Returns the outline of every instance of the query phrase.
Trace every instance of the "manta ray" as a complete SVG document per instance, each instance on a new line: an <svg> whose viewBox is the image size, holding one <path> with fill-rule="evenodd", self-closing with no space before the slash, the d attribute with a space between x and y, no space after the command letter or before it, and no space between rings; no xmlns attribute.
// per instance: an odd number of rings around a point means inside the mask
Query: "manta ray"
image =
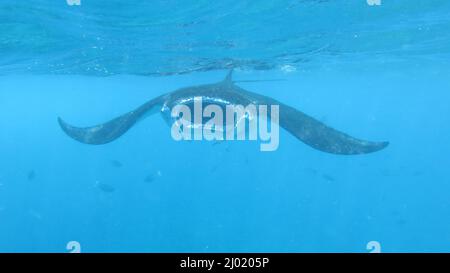
<svg viewBox="0 0 450 273"><path fill-rule="evenodd" d="M194 97L201 97L204 102L218 105L223 108L229 105L279 105L279 126L304 143L319 151L340 155L350 155L365 154L379 151L388 146L389 142L385 141L377 142L364 140L356 138L332 128L318 120L292 107L282 103L270 97L248 91L236 85L232 78L232 71L230 71L224 80L217 83L186 87L164 94L152 99L139 107L131 111L102 124L83 128L72 126L58 116L58 122L64 132L73 139L86 144L100 145L114 141L125 133L138 122L151 115L160 112L166 121L171 120L171 109L176 105L182 104L192 108Z"/></svg>

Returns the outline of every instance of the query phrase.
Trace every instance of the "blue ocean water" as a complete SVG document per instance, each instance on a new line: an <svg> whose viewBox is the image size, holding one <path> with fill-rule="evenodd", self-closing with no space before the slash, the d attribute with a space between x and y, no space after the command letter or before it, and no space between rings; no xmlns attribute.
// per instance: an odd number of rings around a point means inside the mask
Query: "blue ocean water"
<svg viewBox="0 0 450 273"><path fill-rule="evenodd" d="M450 248L449 154L450 114L450 80L450 2L443 0L394 1L382 0L380 5L369 5L366 0L206 1L99 1L81 0L81 5L68 5L66 1L21 1L3 0L0 7L0 252L68 252L66 245L75 240L84 252L368 252L367 243L377 241L383 252L448 252ZM164 120L155 115L138 124L122 137L107 145L93 146L79 143L65 135L56 122L58 115L75 125L86 126L100 123L133 109L152 98L182 87L221 81L232 67L235 81L259 80L255 82L236 82L242 88L275 98L300 110L335 128L364 139L390 141L388 148L373 154L350 156L328 154L312 149L281 129L279 149L273 152L260 152L258 142L238 141L217 144L206 141L174 141Z"/></svg>

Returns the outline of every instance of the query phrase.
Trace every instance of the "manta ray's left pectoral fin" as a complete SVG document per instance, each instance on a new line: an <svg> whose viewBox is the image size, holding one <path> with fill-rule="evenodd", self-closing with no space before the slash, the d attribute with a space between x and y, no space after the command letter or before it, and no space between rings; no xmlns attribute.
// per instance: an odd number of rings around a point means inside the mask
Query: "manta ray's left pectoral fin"
<svg viewBox="0 0 450 273"><path fill-rule="evenodd" d="M298 139L313 148L323 152L342 155L352 155L372 153L382 150L388 146L390 142L384 141L378 142L362 140L354 137L330 127L316 119L294 108L269 97L240 89L240 93L244 94L248 97L249 101L257 101L262 105L279 105L279 125Z"/></svg>
<svg viewBox="0 0 450 273"><path fill-rule="evenodd" d="M133 119L133 114L128 113L108 122L94 126L88 127L76 127L69 124L62 119L63 118L58 117L58 122L63 131L69 136L74 139L80 142L87 144L99 145L108 143L116 139L122 135L136 123Z"/></svg>

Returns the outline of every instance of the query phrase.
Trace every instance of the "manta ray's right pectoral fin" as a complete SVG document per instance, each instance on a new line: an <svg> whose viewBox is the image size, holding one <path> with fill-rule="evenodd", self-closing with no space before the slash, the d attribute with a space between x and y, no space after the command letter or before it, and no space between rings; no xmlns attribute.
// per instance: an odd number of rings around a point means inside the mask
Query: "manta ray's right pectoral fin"
<svg viewBox="0 0 450 273"><path fill-rule="evenodd" d="M58 122L63 131L72 138L80 142L87 144L99 145L108 143L120 137L132 127L140 120L160 110L159 106L161 105L161 98L159 97L150 101L133 111L124 114L105 123L94 126L81 128L73 126L64 121L62 118L58 117Z"/></svg>

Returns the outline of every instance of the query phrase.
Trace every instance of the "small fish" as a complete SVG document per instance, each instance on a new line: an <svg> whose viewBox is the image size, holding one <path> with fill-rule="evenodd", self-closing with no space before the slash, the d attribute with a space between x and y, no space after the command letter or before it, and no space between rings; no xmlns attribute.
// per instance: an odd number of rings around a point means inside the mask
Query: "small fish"
<svg viewBox="0 0 450 273"><path fill-rule="evenodd" d="M219 167L219 164L216 164L218 165L214 165L211 169L211 172L215 172Z"/></svg>
<svg viewBox="0 0 450 273"><path fill-rule="evenodd" d="M156 174L150 174L145 177L144 182L149 183L153 182L157 177L161 177L162 176L162 172L158 170Z"/></svg>
<svg viewBox="0 0 450 273"><path fill-rule="evenodd" d="M111 160L111 162L112 166L117 168L121 168L123 165L120 161L116 160Z"/></svg>
<svg viewBox="0 0 450 273"><path fill-rule="evenodd" d="M246 156L244 160L245 164L248 165L249 165L250 161L248 157Z"/></svg>
<svg viewBox="0 0 450 273"><path fill-rule="evenodd" d="M27 177L28 181L34 180L36 176L36 174L34 170L32 170L28 172Z"/></svg>
<svg viewBox="0 0 450 273"><path fill-rule="evenodd" d="M155 179L155 175L151 174L150 174L146 176L144 180L145 183L150 183L154 181Z"/></svg>
<svg viewBox="0 0 450 273"><path fill-rule="evenodd" d="M115 191L115 188L112 186L108 184L97 181L96 180L96 185L94 185L104 192L109 193L111 193Z"/></svg>
<svg viewBox="0 0 450 273"><path fill-rule="evenodd" d="M327 174L323 174L322 177L326 180L332 182L332 181L336 181L337 180L333 177Z"/></svg>

